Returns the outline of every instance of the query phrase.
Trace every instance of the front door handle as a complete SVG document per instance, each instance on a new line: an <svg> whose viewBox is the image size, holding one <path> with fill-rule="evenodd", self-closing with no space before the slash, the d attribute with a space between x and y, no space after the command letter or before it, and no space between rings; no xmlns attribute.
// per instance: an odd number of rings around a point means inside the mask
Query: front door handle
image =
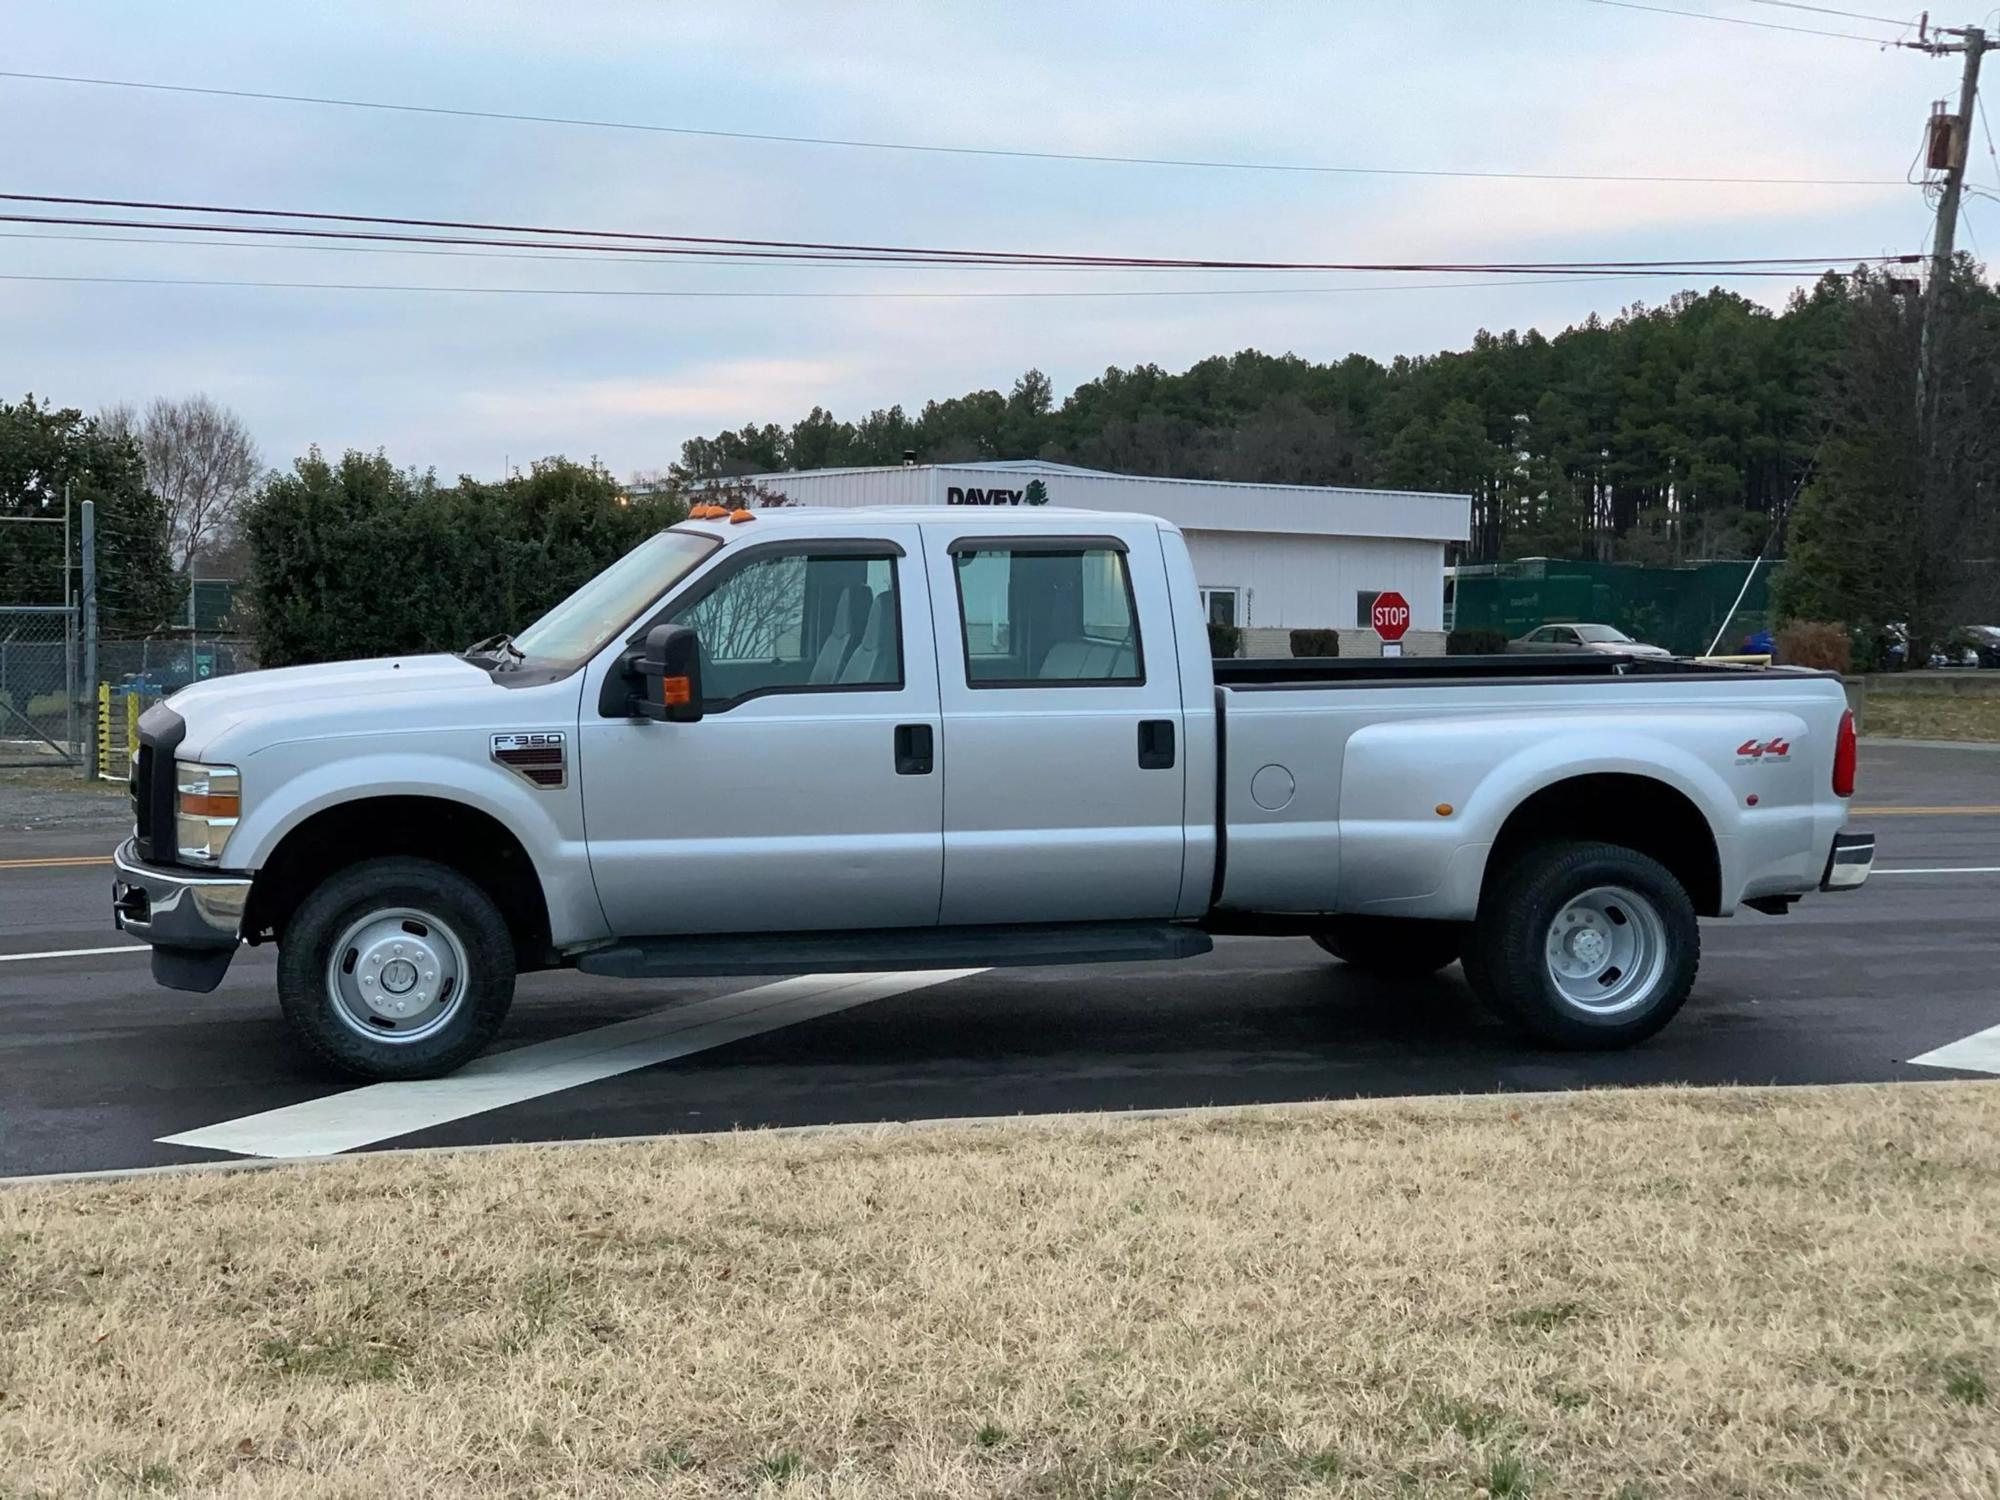
<svg viewBox="0 0 2000 1500"><path fill-rule="evenodd" d="M894 756L896 773L900 775L930 775L933 770L934 748L934 733L930 724L908 724L896 726L894 733Z"/></svg>
<svg viewBox="0 0 2000 1500"><path fill-rule="evenodd" d="M1175 737L1173 720L1168 719L1140 721L1138 727L1138 764L1141 769L1171 769L1175 763Z"/></svg>

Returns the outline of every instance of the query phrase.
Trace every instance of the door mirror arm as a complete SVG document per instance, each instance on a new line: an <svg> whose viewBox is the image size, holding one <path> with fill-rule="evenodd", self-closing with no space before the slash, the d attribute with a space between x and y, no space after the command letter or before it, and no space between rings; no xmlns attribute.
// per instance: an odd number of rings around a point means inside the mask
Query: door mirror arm
<svg viewBox="0 0 2000 1500"><path fill-rule="evenodd" d="M685 625L665 624L654 626L647 634L644 645L631 656L642 689L631 696L630 709L633 716L656 721L680 723L698 722L704 715L699 641L695 631Z"/></svg>

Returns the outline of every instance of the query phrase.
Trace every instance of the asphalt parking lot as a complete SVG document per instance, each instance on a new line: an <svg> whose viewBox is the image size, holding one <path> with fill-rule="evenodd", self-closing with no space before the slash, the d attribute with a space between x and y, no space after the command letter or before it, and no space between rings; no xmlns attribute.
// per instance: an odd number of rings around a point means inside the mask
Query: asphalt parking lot
<svg viewBox="0 0 2000 1500"><path fill-rule="evenodd" d="M1178 964L827 978L626 983L565 973L527 976L497 1049L449 1081L359 1088L317 1072L293 1045L275 1006L272 950L245 950L212 996L155 989L144 953L109 929L107 852L120 835L118 802L64 797L44 810L16 787L0 812L0 1176L394 1147L449 1146L771 1126L1635 1084L1801 1084L2000 1075L2000 749L1867 745L1853 825L1878 832L1877 876L1860 892L1809 899L1784 919L1749 914L1705 925L1702 978L1684 1014L1654 1041L1627 1053L1577 1056L1528 1048L1475 1006L1455 968L1424 984L1385 984L1351 974L1301 940L1227 939L1208 957Z"/></svg>

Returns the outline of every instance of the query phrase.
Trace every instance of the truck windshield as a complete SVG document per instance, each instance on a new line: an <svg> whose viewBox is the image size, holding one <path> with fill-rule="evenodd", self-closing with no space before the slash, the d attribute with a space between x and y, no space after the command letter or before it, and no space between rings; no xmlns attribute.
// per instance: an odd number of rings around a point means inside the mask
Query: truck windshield
<svg viewBox="0 0 2000 1500"><path fill-rule="evenodd" d="M668 530L654 535L588 582L513 639L524 665L573 667L584 661L635 620L642 610L684 577L721 545L719 539L697 533Z"/></svg>

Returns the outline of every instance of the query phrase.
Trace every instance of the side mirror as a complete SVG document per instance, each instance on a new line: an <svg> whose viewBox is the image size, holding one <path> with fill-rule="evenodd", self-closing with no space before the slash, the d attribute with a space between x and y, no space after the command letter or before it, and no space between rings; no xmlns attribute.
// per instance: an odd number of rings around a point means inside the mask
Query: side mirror
<svg viewBox="0 0 2000 1500"><path fill-rule="evenodd" d="M695 631L685 625L663 624L649 630L637 665L644 689L632 698L632 714L657 721L688 723L699 721L704 715L699 645Z"/></svg>

